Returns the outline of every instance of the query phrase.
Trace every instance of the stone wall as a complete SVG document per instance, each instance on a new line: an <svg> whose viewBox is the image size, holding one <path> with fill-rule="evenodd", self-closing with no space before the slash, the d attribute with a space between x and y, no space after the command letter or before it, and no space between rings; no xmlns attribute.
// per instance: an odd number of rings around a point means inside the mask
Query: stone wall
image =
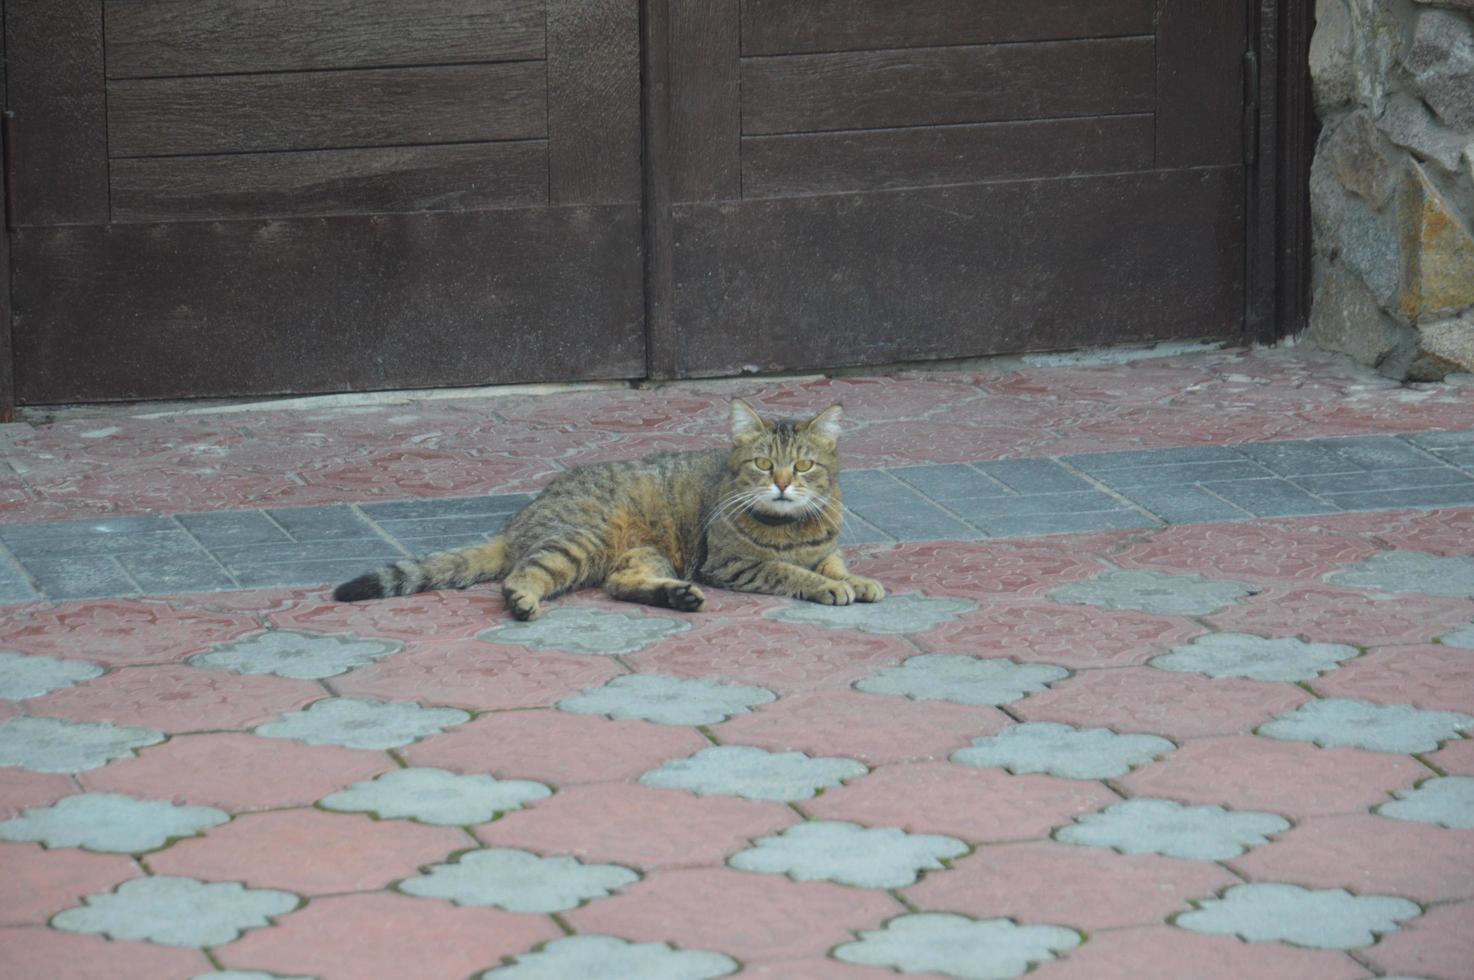
<svg viewBox="0 0 1474 980"><path fill-rule="evenodd" d="M1437 380L1452 372L1474 372L1474 180L1474 0L1318 0L1310 57L1314 97L1323 128L1312 165L1310 190L1314 249L1314 293L1309 332L1314 344L1348 354L1398 379Z"/></svg>

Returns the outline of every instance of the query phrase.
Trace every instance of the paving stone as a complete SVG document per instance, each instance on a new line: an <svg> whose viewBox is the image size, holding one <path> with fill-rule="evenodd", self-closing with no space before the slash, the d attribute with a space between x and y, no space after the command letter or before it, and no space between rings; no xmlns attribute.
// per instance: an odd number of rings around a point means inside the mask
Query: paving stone
<svg viewBox="0 0 1474 980"><path fill-rule="evenodd" d="M329 601L297 603L269 614L268 623L274 628L321 634L351 633L363 638L421 642L468 640L504 614L504 603L498 593L479 590L452 590L383 598L369 602L341 603Z"/></svg>
<svg viewBox="0 0 1474 980"><path fill-rule="evenodd" d="M862 763L846 758L812 758L800 752L774 753L748 746L724 745L708 748L687 759L672 760L661 767L644 773L639 779L642 784L653 787L686 790L700 796L719 794L758 800L796 801L812 798L821 790L864 775L868 770Z"/></svg>
<svg viewBox="0 0 1474 980"><path fill-rule="evenodd" d="M950 499L1009 495L1009 488L985 475L978 470L964 464L946 464L899 467L887 471L893 476L905 482L932 499L945 501Z"/></svg>
<svg viewBox="0 0 1474 980"><path fill-rule="evenodd" d="M1377 944L1359 954L1375 968L1387 971L1387 980L1425 980L1436 977L1455 977L1467 972L1468 964L1474 963L1474 902L1461 902L1428 909L1422 916L1405 924L1398 932L1383 936Z"/></svg>
<svg viewBox="0 0 1474 980"><path fill-rule="evenodd" d="M0 840L41 842L48 848L79 847L94 851L137 853L159 849L175 839L197 835L228 820L228 814L210 807L180 806L164 800L140 800L121 795L88 793L66 797L52 806L27 810L22 816L0 823Z"/></svg>
<svg viewBox="0 0 1474 980"><path fill-rule="evenodd" d="M1232 633L1217 633L1200 636L1187 645L1174 647L1172 653L1149 660L1150 666L1163 670L1198 673L1213 677L1240 677L1263 681L1300 681L1311 680L1359 654L1357 649L1348 645L1307 643L1295 638L1269 639L1248 634Z"/></svg>
<svg viewBox="0 0 1474 980"><path fill-rule="evenodd" d="M158 876L127 881L111 893L86 896L82 906L63 911L52 919L53 927L67 931L100 934L114 940L140 940L168 946L217 946L234 941L246 930L270 925L274 918L295 910L301 901L287 892L265 889L248 889L237 882L210 883L188 878Z"/></svg>
<svg viewBox="0 0 1474 980"><path fill-rule="evenodd" d="M286 530L294 540L301 542L324 541L341 541L353 539L382 539L376 530L349 507L341 505L316 506L270 509L266 511L270 518Z"/></svg>
<svg viewBox="0 0 1474 980"><path fill-rule="evenodd" d="M316 980L316 978L307 977L299 975L287 976L280 974L257 971L223 970L200 974L191 980Z"/></svg>
<svg viewBox="0 0 1474 980"><path fill-rule="evenodd" d="M1091 485L1055 460L1045 459L1020 459L975 463L974 468L1019 494L1065 493L1089 489Z"/></svg>
<svg viewBox="0 0 1474 980"><path fill-rule="evenodd" d="M1129 495L1132 501L1168 523L1176 524L1244 520L1254 515L1250 512L1197 485L1134 488Z"/></svg>
<svg viewBox="0 0 1474 980"><path fill-rule="evenodd" d="M326 809L348 812L369 812L381 819L407 818L428 824L462 826L488 822L503 813L521 809L522 805L551 796L552 790L541 783L523 780L499 780L486 774L460 775L436 768L410 768L394 770L325 797L319 802Z"/></svg>
<svg viewBox="0 0 1474 980"><path fill-rule="evenodd" d="M274 630L216 646L209 651L191 656L187 662L193 666L228 670L242 674L271 674L280 677L302 679L319 679L338 675L363 665L373 663L402 649L402 644L379 640L362 640L351 634L328 635L287 630Z"/></svg>
<svg viewBox="0 0 1474 980"><path fill-rule="evenodd" d="M972 600L1027 597L1040 594L1064 583L1085 578L1101 570L1099 563L1075 542L952 542L907 544L868 557L863 573L882 581L891 592L922 592L928 595L949 595Z"/></svg>
<svg viewBox="0 0 1474 980"><path fill-rule="evenodd" d="M1328 581L1338 585L1378 589L1394 593L1410 592L1443 597L1474 597L1474 557L1447 557L1412 551L1392 551L1373 556L1328 577Z"/></svg>
<svg viewBox="0 0 1474 980"><path fill-rule="evenodd" d="M34 772L55 773L76 773L105 766L112 760L132 756L136 748L156 744L164 740L164 733L152 729L42 717L38 718L15 718L0 722L0 766L19 766Z"/></svg>
<svg viewBox="0 0 1474 980"><path fill-rule="evenodd" d="M211 556L202 553L197 555L117 555L116 561L143 593L152 595L191 592L232 590L237 588L236 580Z"/></svg>
<svg viewBox="0 0 1474 980"><path fill-rule="evenodd" d="M1474 649L1474 625L1469 625L1446 634L1439 638L1439 642L1444 645L1464 649Z"/></svg>
<svg viewBox="0 0 1474 980"><path fill-rule="evenodd" d="M988 519L1045 515L1065 515L1069 516L1121 510L1125 509L1120 499L1094 489L1080 492L1001 497L961 498L946 501L948 507L960 517L975 524Z"/></svg>
<svg viewBox="0 0 1474 980"><path fill-rule="evenodd" d="M958 751L950 757L953 762L976 767L1002 767L1015 774L1042 773L1071 779L1102 779L1123 776L1133 768L1147 763L1173 750L1173 743L1157 736L1140 734L1118 734L1103 728L1079 729L1057 723L1026 723L1010 727L994 736L973 739L972 747Z"/></svg>
<svg viewBox="0 0 1474 980"><path fill-rule="evenodd" d="M34 612L22 623L0 625L0 645L29 654L68 657L85 648L88 660L110 667L175 662L218 642L259 630L256 616L241 612L177 608L155 600L111 599L61 604Z"/></svg>
<svg viewBox="0 0 1474 980"><path fill-rule="evenodd" d="M1419 906L1400 898L1371 895L1354 895L1342 889L1314 891L1291 884L1264 883L1239 885L1228 889L1222 898L1196 900L1197 909L1176 917L1175 926L1204 933L1231 934L1250 942L1286 942L1301 946L1325 949L1351 949L1373 944L1380 935L1398 930L1399 923L1422 914Z"/></svg>
<svg viewBox="0 0 1474 980"><path fill-rule="evenodd" d="M418 897L446 899L462 906L495 906L512 912L549 913L570 910L589 900L605 897L638 880L639 876L627 868L610 864L586 865L571 857L544 857L522 850L492 848L466 852L455 863L431 865L426 874L399 882L399 890Z"/></svg>
<svg viewBox="0 0 1474 980"><path fill-rule="evenodd" d="M1312 522L1290 520L1222 525L1172 527L1112 554L1112 562L1123 567L1202 575L1257 583L1268 579L1318 584L1323 575L1377 552L1377 546L1355 535L1330 527L1318 527Z"/></svg>
<svg viewBox="0 0 1474 980"><path fill-rule="evenodd" d="M738 972L738 963L724 954L697 950L677 950L665 943L632 943L615 937L583 935L555 940L535 952L515 956L513 965L486 971L478 976L483 980L563 980L570 977L607 977L611 980L705 980Z"/></svg>
<svg viewBox="0 0 1474 980"><path fill-rule="evenodd" d="M1129 610L1105 610L1092 606L1068 606L1046 601L1012 601L996 603L917 638L915 643L927 652L968 654L974 656L1006 656L1023 662L1042 661L1073 669L1143 665L1150 658L1203 633L1204 628L1184 618L1160 617ZM1089 637L1089 643L1081 643L1081 637Z"/></svg>
<svg viewBox="0 0 1474 980"><path fill-rule="evenodd" d="M1474 715L1474 657L1465 651L1441 645L1386 647L1369 652L1315 682L1315 692L1330 698L1354 698L1380 703L1406 704L1420 709L1458 711Z"/></svg>
<svg viewBox="0 0 1474 980"><path fill-rule="evenodd" d="M1327 499L1345 511L1461 507L1474 505L1474 482L1414 488L1326 494Z"/></svg>
<svg viewBox="0 0 1474 980"><path fill-rule="evenodd" d="M34 773L18 768L0 768L0 819L17 816L27 807L51 804L63 797L76 792L76 786L70 777L58 774Z"/></svg>
<svg viewBox="0 0 1474 980"><path fill-rule="evenodd" d="M0 878L0 926L45 925L58 911L76 905L79 895L112 889L124 881L141 876L144 872L131 857L93 853L67 848L52 850L37 845L18 843L0 843L0 862L6 871ZM52 971L43 971L38 974L22 974L18 976L49 976ZM0 976L10 978L11 974L0 972Z"/></svg>
<svg viewBox="0 0 1474 980"><path fill-rule="evenodd" d="M98 936L64 932L44 926L0 929L0 975L19 978L55 976L58 964L65 964L67 980L113 980L118 977L181 977L205 972L213 977L213 966L201 950L191 948L163 947L140 943L115 943Z"/></svg>
<svg viewBox="0 0 1474 980"><path fill-rule="evenodd" d="M887 668L876 675L857 682L855 688L866 693L904 696L916 700L941 700L974 705L1000 705L1020 700L1068 676L1068 670L1045 664L1018 664L1006 659L979 659L961 655L927 654L909 658L900 668Z"/></svg>
<svg viewBox="0 0 1474 980"><path fill-rule="evenodd" d="M1169 800L1131 799L1113 806L1103 812L1077 817L1074 826L1062 828L1055 835L1061 842L1112 848L1126 854L1150 853L1197 860L1220 860L1237 856L1249 848L1268 842L1268 836L1289 829L1289 822L1274 814L1254 812L1231 812L1219 806L1186 806Z"/></svg>
<svg viewBox="0 0 1474 980"><path fill-rule="evenodd" d="M327 698L313 703L303 710L280 715L278 720L256 727L254 733L262 737L290 739L310 745L336 745L349 748L382 749L401 747L468 721L472 717L467 712L451 708L426 708L414 703L386 702L365 698Z"/></svg>
<svg viewBox="0 0 1474 980"><path fill-rule="evenodd" d="M66 688L101 675L104 671L95 664L78 660L65 660L44 656L28 656L7 651L0 651L0 699L19 700L41 696L55 690Z"/></svg>
<svg viewBox="0 0 1474 980"><path fill-rule="evenodd" d="M1250 479L1245 480L1204 483L1202 487L1255 517L1280 517L1331 513L1337 510L1336 504L1315 496L1287 480L1273 479Z"/></svg>
<svg viewBox="0 0 1474 980"><path fill-rule="evenodd" d="M254 589L321 586L349 579L365 572L365 563L376 559L352 558L348 559L269 563L231 566L231 573L241 588ZM379 563L404 557L402 553L396 551L378 558Z"/></svg>
<svg viewBox="0 0 1474 980"><path fill-rule="evenodd" d="M1273 477L1272 473L1251 460L1240 458L1189 463L1166 464L1158 463L1137 467L1097 470L1090 475L1110 488L1128 493L1135 488L1168 486L1257 479Z"/></svg>
<svg viewBox="0 0 1474 980"><path fill-rule="evenodd" d="M301 565L313 563L337 563L351 558L365 564L375 561L383 562L405 558L401 550L381 535L370 538L356 538L340 540L276 543L259 545L220 547L213 549L213 554L230 571L238 573L252 571L268 571L275 565Z"/></svg>
<svg viewBox="0 0 1474 980"><path fill-rule="evenodd" d="M1135 510L1113 510L1071 514L1046 514L1006 517L976 517L972 522L990 537L1030 537L1071 534L1076 535L1096 532L1160 527L1159 521L1149 515Z"/></svg>
<svg viewBox="0 0 1474 980"><path fill-rule="evenodd" d="M1037 964L1056 959L1058 954L1075 948L1082 939L1076 931L1052 925L1019 925L1005 918L976 921L950 913L915 913L891 919L882 930L862 932L858 941L838 946L832 954L843 962L890 967L908 973L932 971L967 980L1004 980L1021 975Z"/></svg>
<svg viewBox="0 0 1474 980"><path fill-rule="evenodd" d="M756 839L755 846L731 856L728 863L739 870L786 875L796 881L830 881L863 888L895 888L915 883L922 870L943 870L946 860L966 854L970 847L956 838L937 835L909 834L898 828L865 828L853 823L838 821L812 821L792 826L780 834Z"/></svg>
<svg viewBox="0 0 1474 980"><path fill-rule="evenodd" d="M583 608L553 609L534 622L509 622L481 632L477 638L486 642L517 645L536 650L545 650L604 656L616 656L641 650L673 634L692 629L689 622L668 616L651 616Z"/></svg>
<svg viewBox="0 0 1474 980"><path fill-rule="evenodd" d="M390 536L402 542L412 542L417 550L439 547L422 543L435 538L461 537L479 541L501 531L511 516L506 513L497 515L429 517L410 520L376 520L377 525Z"/></svg>
<svg viewBox="0 0 1474 980"><path fill-rule="evenodd" d="M1469 476L1452 467L1435 465L1427 465L1419 468L1313 476L1296 477L1294 483L1313 494L1331 499L1340 506L1349 506L1338 498L1353 496L1365 496L1376 492L1403 491L1424 488L1449 487L1470 487L1474 485Z"/></svg>
<svg viewBox="0 0 1474 980"><path fill-rule="evenodd" d="M1067 456L1063 459L1070 467L1092 474L1106 471L1137 469L1150 466L1242 461L1244 457L1236 446L1190 446L1179 448L1092 453Z"/></svg>
<svg viewBox="0 0 1474 980"><path fill-rule="evenodd" d="M264 512L252 510L177 515L176 520L207 548L290 542L291 538L279 524L271 520Z"/></svg>
<svg viewBox="0 0 1474 980"><path fill-rule="evenodd" d="M888 471L880 470L847 470L842 474L840 482L846 502L849 507L863 506L908 505L921 502L925 499L915 488L899 479Z"/></svg>
<svg viewBox="0 0 1474 980"><path fill-rule="evenodd" d="M1055 980L1183 980L1185 968L1193 980L1309 980L1368 980L1368 969L1343 951L1309 949L1277 943L1246 943L1233 936L1196 933L1162 924L1090 934L1089 941L1062 963L1047 967Z"/></svg>
<svg viewBox="0 0 1474 980"><path fill-rule="evenodd" d="M634 674L616 677L602 687L585 691L580 695L560 701L557 706L561 710L579 714L602 715L616 720L637 719L671 725L705 725L718 723L730 717L748 713L752 708L776 700L776 695L764 688L651 674Z"/></svg>
<svg viewBox="0 0 1474 980"><path fill-rule="evenodd" d="M533 498L531 494L517 493L454 498L411 500L358 504L356 509L382 525L389 521L459 517L478 517L490 515L511 515L524 508Z"/></svg>
<svg viewBox="0 0 1474 980"><path fill-rule="evenodd" d="M113 557L129 554L137 556L159 556L192 554L205 555L199 543L176 524L162 529L112 534L102 533L75 533L30 537L6 536L5 541L10 550L27 566L34 559L57 559Z"/></svg>
<svg viewBox="0 0 1474 980"><path fill-rule="evenodd" d="M896 634L923 633L978 608L976 603L962 599L929 597L916 593L898 595L892 594L879 603L858 603L846 606L825 606L813 603L796 603L770 613L768 618L786 623L818 626L833 629L851 629L869 633Z"/></svg>
<svg viewBox="0 0 1474 980"><path fill-rule="evenodd" d="M1202 615L1215 612L1259 591L1254 587L1237 582L1208 580L1198 575L1173 575L1155 572L1110 570L1086 581L1071 583L1054 590L1048 595L1056 601L1073 604L1087 604L1109 609L1130 609L1157 614L1180 615Z"/></svg>
<svg viewBox="0 0 1474 980"><path fill-rule="evenodd" d="M1474 778L1451 776L1430 779L1411 790L1394 792L1397 800L1376 808L1375 812L1386 817L1435 824L1446 828L1474 829Z"/></svg>
<svg viewBox="0 0 1474 980"><path fill-rule="evenodd" d="M845 505L865 521L890 537L902 541L972 540L982 536L981 532L920 497L916 502L893 504L852 503Z"/></svg>
<svg viewBox="0 0 1474 980"><path fill-rule="evenodd" d="M1385 752L1411 753L1433 751L1443 742L1474 726L1474 716L1453 712L1421 710L1404 705L1382 705L1355 699L1329 699L1310 702L1258 728L1258 734L1280 739L1308 741L1324 747L1347 746Z"/></svg>
<svg viewBox="0 0 1474 980"><path fill-rule="evenodd" d="M55 559L28 558L24 566L44 595L51 599L62 600L137 595L139 590L113 558L108 557Z"/></svg>
<svg viewBox="0 0 1474 980"><path fill-rule="evenodd" d="M1393 436L1274 442L1236 446L1238 451L1279 475L1295 477L1376 470L1426 467L1430 461L1426 454Z"/></svg>

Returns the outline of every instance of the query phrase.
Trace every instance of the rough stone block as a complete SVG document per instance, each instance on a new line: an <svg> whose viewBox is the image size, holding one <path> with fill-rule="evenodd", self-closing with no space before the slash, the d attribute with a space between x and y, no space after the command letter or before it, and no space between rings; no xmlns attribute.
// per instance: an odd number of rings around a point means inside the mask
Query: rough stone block
<svg viewBox="0 0 1474 980"><path fill-rule="evenodd" d="M1419 100L1405 93L1396 93L1390 98L1386 107L1377 120L1377 128L1393 143L1411 150L1421 158L1433 160L1451 172L1459 170L1461 156L1468 139L1443 128Z"/></svg>
<svg viewBox="0 0 1474 980"><path fill-rule="evenodd" d="M1351 24L1344 0L1318 0L1316 7L1316 25L1309 52L1309 64L1315 102L1318 110L1322 115L1350 104L1355 93L1355 85L1352 68Z"/></svg>
<svg viewBox="0 0 1474 980"><path fill-rule="evenodd" d="M1474 309L1458 317L1420 326L1418 331L1417 352L1408 370L1408 379L1416 381L1442 381L1449 373L1474 372Z"/></svg>
<svg viewBox="0 0 1474 980"><path fill-rule="evenodd" d="M1412 344L1412 330L1398 323L1381 310L1375 298L1357 276L1343 265L1333 266L1315 297L1310 318L1310 336L1320 348L1346 354L1361 363L1375 365L1385 360L1394 352Z"/></svg>
<svg viewBox="0 0 1474 980"><path fill-rule="evenodd" d="M1467 17L1445 10L1427 10L1418 18L1405 63L1423 97L1448 124L1467 130L1474 129L1474 25Z"/></svg>
<svg viewBox="0 0 1474 980"><path fill-rule="evenodd" d="M1401 247L1405 237L1390 218L1385 218L1355 196L1346 200L1346 209L1340 237L1340 254L1343 263L1360 277L1381 307L1392 308L1398 296Z"/></svg>
<svg viewBox="0 0 1474 980"><path fill-rule="evenodd" d="M1410 162L1398 195L1398 209L1401 243L1401 289L1400 310L1409 321L1455 313L1474 305L1474 237L1453 204L1441 193L1418 164ZM1370 260L1378 246L1369 239L1360 252L1364 260ZM1343 249L1347 236L1343 232Z"/></svg>
<svg viewBox="0 0 1474 980"><path fill-rule="evenodd" d="M1380 132L1370 113L1364 110L1357 110L1346 117L1331 130L1321 149L1331 170L1342 185L1380 209L1390 198L1396 187L1397 176L1394 162L1384 146ZM1393 110L1390 104L1384 117Z"/></svg>

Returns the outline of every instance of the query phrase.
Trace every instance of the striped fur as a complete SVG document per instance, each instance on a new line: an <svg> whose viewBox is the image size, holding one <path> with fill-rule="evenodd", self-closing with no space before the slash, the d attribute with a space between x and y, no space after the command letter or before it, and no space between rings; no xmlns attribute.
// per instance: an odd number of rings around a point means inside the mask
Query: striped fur
<svg viewBox="0 0 1474 980"><path fill-rule="evenodd" d="M510 521L503 533L484 544L392 564L338 586L333 597L344 602L501 580L508 608L518 620L537 618L543 601L577 588L600 585L614 598L689 611L699 610L705 601L697 582L735 590L787 596L829 604L879 601L885 594L878 582L849 574L837 549L843 509L837 478L838 405L806 421L764 420L740 399L732 404L733 441L728 450L656 454L640 460L586 465L561 475Z"/></svg>

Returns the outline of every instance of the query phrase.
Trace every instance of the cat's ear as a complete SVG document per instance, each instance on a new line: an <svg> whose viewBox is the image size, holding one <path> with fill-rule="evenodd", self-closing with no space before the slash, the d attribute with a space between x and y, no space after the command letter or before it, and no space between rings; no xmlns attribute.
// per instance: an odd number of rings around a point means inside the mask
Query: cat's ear
<svg viewBox="0 0 1474 980"><path fill-rule="evenodd" d="M731 407L731 427L733 438L740 440L756 437L768 431L768 426L753 408L740 398L732 400Z"/></svg>
<svg viewBox="0 0 1474 980"><path fill-rule="evenodd" d="M838 403L821 412L807 422L803 424L802 429L806 432L829 440L837 443L841 431L839 424L842 417L842 408Z"/></svg>

